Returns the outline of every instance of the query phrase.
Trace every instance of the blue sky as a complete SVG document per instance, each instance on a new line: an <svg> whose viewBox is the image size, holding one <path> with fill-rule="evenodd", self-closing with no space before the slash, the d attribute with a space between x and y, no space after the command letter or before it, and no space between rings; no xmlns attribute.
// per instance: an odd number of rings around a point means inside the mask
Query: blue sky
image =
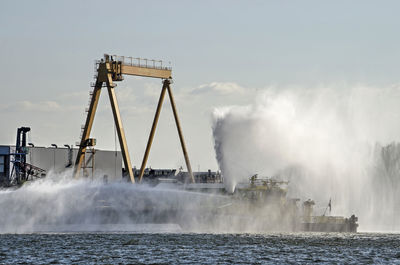
<svg viewBox="0 0 400 265"><path fill-rule="evenodd" d="M32 127L32 140L41 145L75 143L78 139L93 75L93 61L106 53L171 61L173 69L174 89L186 139L194 168L216 167L211 130L211 114L214 107L251 104L257 92L270 87L309 87L340 84L345 87L360 84L381 87L399 83L400 58L400 19L398 15L400 5L398 1L115 1L1 1L0 16L1 89L0 144L14 143L16 127L24 125ZM160 86L159 80L129 77L119 84L117 91L131 155L136 166L140 163L153 116ZM168 103L163 110L160 126L149 161L153 166L174 167L184 163ZM114 136L111 112L104 92L93 132L100 148L114 149Z"/></svg>

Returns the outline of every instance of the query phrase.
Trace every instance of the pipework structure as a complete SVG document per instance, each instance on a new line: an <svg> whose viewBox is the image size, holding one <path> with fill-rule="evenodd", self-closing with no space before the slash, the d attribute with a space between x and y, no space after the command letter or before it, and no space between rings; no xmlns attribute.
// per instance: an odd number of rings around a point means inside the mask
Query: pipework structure
<svg viewBox="0 0 400 265"><path fill-rule="evenodd" d="M182 149L188 171L193 183L194 179L182 131L179 120L175 103L170 85L172 78L172 68L163 66L161 61L119 56L105 54L103 59L96 62L96 69L97 73L95 77L96 81L93 85L94 88L91 96L85 124L82 128L81 139L79 144L79 148L75 163L74 172L74 177L78 179L85 157L86 149L90 146L94 139L89 138L93 123L102 87L107 87L117 133L124 163L125 170L129 176L132 183L135 183L135 181L123 126L115 92L116 82L124 80L123 75L130 75L163 79L163 84L153 123L140 169L139 182L141 182L143 177L144 171L150 151L166 90L168 91Z"/></svg>

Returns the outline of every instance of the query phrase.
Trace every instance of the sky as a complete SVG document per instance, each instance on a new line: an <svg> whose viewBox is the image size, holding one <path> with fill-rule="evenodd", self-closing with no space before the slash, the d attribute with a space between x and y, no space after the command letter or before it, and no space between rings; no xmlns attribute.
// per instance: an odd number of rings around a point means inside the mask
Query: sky
<svg viewBox="0 0 400 265"><path fill-rule="evenodd" d="M252 104L261 92L273 87L277 89L306 89L323 86L337 86L341 89L359 84L377 87L398 86L400 77L400 20L399 16L400 2L396 1L184 1L0 1L0 73L1 78L0 115L0 144L14 144L17 126L29 126L33 129L28 140L39 146L74 144L79 140L80 128L83 123L94 73L93 63L105 53L161 60L171 63L173 71L173 90L193 170L217 169L212 134L212 112L219 107ZM133 166L140 166L161 88L161 80L127 76L123 82L119 82L116 91ZM166 99L148 162L148 166L171 168L185 166L170 105ZM97 148L113 150L120 147L115 142L115 131L107 92L103 90L91 137L97 138Z"/></svg>

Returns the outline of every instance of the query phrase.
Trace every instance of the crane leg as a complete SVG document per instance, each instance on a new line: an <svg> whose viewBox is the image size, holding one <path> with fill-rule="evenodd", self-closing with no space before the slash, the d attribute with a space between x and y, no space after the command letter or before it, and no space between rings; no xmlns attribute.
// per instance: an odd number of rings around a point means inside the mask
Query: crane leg
<svg viewBox="0 0 400 265"><path fill-rule="evenodd" d="M153 140L155 133L161 110L161 109L165 95L166 90L168 85L169 80L165 80L163 84L162 90L160 96L157 107L156 111L151 130L147 144L144 156L142 162L140 170L139 179L139 183L140 181L141 183L144 172L148 158Z"/></svg>
<svg viewBox="0 0 400 265"><path fill-rule="evenodd" d="M78 178L79 176L80 171L84 159L84 155L86 150L86 142L90 135L96 111L100 96L101 90L101 89L103 82L98 80L97 79L89 107L87 116L81 139L79 148L74 168L74 178Z"/></svg>
<svg viewBox="0 0 400 265"><path fill-rule="evenodd" d="M119 109L117 100L115 92L111 74L107 74L107 79L106 81L111 105L115 124L119 140L124 163L125 169L129 176L132 183L135 183L135 181L128 149L127 143L123 127Z"/></svg>
<svg viewBox="0 0 400 265"><path fill-rule="evenodd" d="M174 116L178 132L181 145L186 164L191 180L192 183L195 183L195 180L193 174L186 147L182 131L180 124L176 107L171 88L170 87L170 83L168 82L167 88Z"/></svg>

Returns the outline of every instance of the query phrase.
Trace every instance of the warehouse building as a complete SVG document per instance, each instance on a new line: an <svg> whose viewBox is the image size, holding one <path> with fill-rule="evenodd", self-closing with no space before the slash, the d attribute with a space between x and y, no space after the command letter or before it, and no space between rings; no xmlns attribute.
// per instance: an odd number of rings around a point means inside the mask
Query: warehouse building
<svg viewBox="0 0 400 265"><path fill-rule="evenodd" d="M52 147L46 147L26 146L24 151L26 158L26 164L38 171L38 177L45 174L53 173L57 174L73 169L78 149L66 145L63 147L59 147L53 143ZM103 178L106 174L109 180L119 180L122 176L122 157L120 151L110 151L94 149L87 151L85 157L85 162L79 175L92 178ZM12 181L15 174L15 162L18 161L18 157L15 146L9 145L0 145L0 186L5 186Z"/></svg>

